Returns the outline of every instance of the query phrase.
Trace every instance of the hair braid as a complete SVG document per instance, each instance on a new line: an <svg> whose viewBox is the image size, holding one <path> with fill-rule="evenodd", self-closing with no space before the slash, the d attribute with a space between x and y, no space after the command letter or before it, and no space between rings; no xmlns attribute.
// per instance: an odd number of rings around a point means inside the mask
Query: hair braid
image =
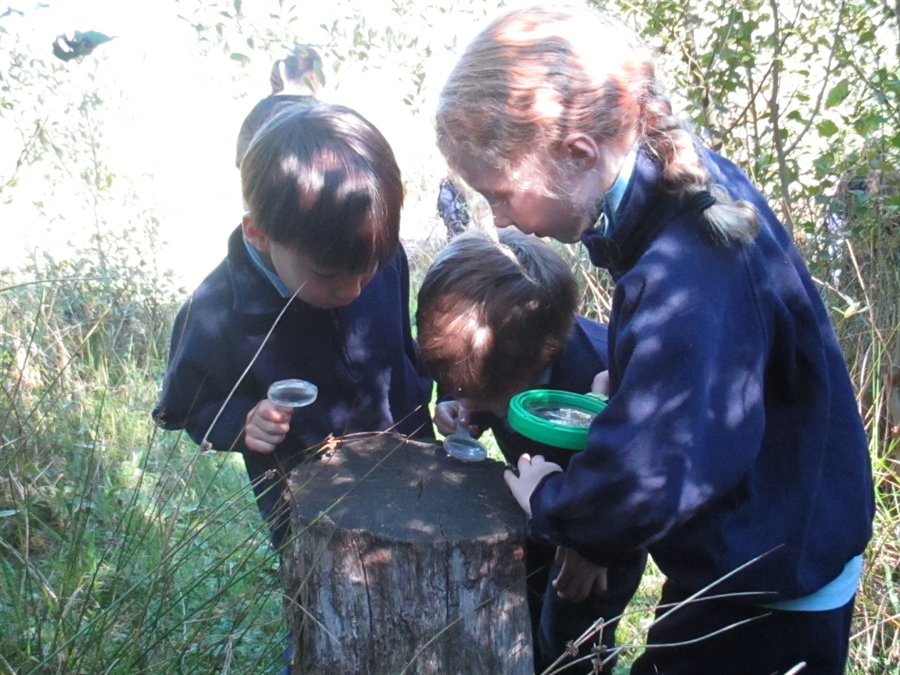
<svg viewBox="0 0 900 675"><path fill-rule="evenodd" d="M655 77L649 83L647 97L642 101L640 137L645 150L662 168L662 180L668 191L675 196L685 198L706 190L715 199L715 203L703 210L702 215L713 236L724 243L733 242L748 243L754 239L759 230L758 216L753 206L747 202L733 199L724 187L714 182L698 151L697 139L672 112L671 104Z"/></svg>

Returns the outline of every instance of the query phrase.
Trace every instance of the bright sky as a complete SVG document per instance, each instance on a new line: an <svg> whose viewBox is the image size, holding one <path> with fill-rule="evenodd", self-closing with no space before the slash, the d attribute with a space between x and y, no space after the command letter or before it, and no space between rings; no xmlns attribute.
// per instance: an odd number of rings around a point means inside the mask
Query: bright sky
<svg viewBox="0 0 900 675"><path fill-rule="evenodd" d="M161 263L174 268L185 285L192 288L224 255L226 235L237 225L242 211L238 172L233 165L234 141L242 119L258 98L267 94L270 63L283 54L255 60L246 85L236 84L232 77L236 69L230 63L202 58L196 37L188 24L176 16L186 10L171 0L30 0L10 4L17 11L0 19L0 25L47 59L55 36L93 29L116 37L81 63L68 62L67 69L73 78L93 75L104 91L120 92L121 124L103 127L101 143L113 153L110 163L114 171L128 176L160 219L163 238L173 245ZM326 65L327 86L319 93L322 99L349 105L371 119L390 140L408 180L425 165L439 174L442 169L434 144L430 116L413 117L401 100L409 87L397 72L373 71L366 73L345 64L338 76ZM0 204L0 265L9 265L28 245L64 250L67 236L59 231L60 224L42 223L13 232L12 224L36 220L27 196L42 198L41 177L23 175L13 204ZM435 195L407 200L403 223L405 237L419 237L435 228ZM0 182L10 175L21 148L19 137L0 116ZM299 0L302 8L314 21L332 21L333 3L320 0ZM430 75L435 92L456 56L447 50ZM64 227L90 226L90 216L73 212ZM459 29L464 46L476 27L470 18ZM367 10L390 7L390 0L362 0ZM245 11L267 7L269 0L244 0ZM232 68L221 72L205 72L211 62ZM452 36L452 16L437 28ZM134 214L121 214L125 223Z"/></svg>

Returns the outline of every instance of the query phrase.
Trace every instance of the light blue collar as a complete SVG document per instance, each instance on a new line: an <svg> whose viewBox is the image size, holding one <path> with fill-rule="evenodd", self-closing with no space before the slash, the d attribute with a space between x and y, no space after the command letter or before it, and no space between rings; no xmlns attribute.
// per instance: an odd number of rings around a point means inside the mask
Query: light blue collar
<svg viewBox="0 0 900 675"><path fill-rule="evenodd" d="M257 249L248 242L246 238L242 236L243 242L252 261L257 268L265 274L278 292L284 298L290 298L294 295L288 289L276 273L270 270L266 265Z"/></svg>
<svg viewBox="0 0 900 675"><path fill-rule="evenodd" d="M628 153L613 184L607 192L603 199L604 231L604 236L610 236L615 228L618 211L632 177L637 157L638 146L636 143Z"/></svg>

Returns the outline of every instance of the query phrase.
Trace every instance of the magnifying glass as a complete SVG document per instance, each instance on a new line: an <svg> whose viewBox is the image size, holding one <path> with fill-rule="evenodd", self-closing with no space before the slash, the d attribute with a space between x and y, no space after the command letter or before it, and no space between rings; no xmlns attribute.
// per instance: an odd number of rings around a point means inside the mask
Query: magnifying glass
<svg viewBox="0 0 900 675"><path fill-rule="evenodd" d="M483 461L487 456L487 448L481 443L472 437L467 428L461 424L457 424L457 428L454 433L444 438L443 444L446 451L450 456L456 459L467 462L474 462Z"/></svg>
<svg viewBox="0 0 900 675"><path fill-rule="evenodd" d="M318 392L317 386L307 381L300 379L287 379L277 381L270 386L267 393L268 400L281 407L290 408L302 407L310 404L316 400Z"/></svg>
<svg viewBox="0 0 900 675"><path fill-rule="evenodd" d="M535 389L522 392L511 398L508 411L508 422L514 430L530 439L555 447L576 451L583 450L587 444L589 428L595 416L607 407L607 398L597 394L579 394L567 391L547 389Z"/></svg>

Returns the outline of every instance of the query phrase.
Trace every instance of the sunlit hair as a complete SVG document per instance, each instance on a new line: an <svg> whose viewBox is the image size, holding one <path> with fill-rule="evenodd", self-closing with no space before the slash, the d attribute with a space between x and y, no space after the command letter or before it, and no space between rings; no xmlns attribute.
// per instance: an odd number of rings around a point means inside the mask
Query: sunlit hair
<svg viewBox="0 0 900 675"><path fill-rule="evenodd" d="M660 165L665 189L676 198L684 198L707 189L717 201L702 213L713 235L722 241L750 242L759 230L756 212L748 202L734 201L723 187L714 184L698 153L698 140L672 112L672 106L657 77L650 53L625 25L592 9L577 7L533 7L509 11L496 19L477 35L459 60L441 92L436 117L437 143L449 164L457 169L461 158L470 157L515 175L518 168L539 168L558 181L566 173L561 150L566 136L578 132L593 137L601 149L617 140L634 136L647 155Z"/></svg>
<svg viewBox="0 0 900 675"><path fill-rule="evenodd" d="M494 399L511 395L536 384L540 376L564 346L573 323L578 300L578 286L572 271L551 246L537 238L511 229L499 232L499 242L484 231L471 230L457 236L440 252L427 272L418 295L417 319L419 348L426 367L443 392L459 397Z"/></svg>
<svg viewBox="0 0 900 675"><path fill-rule="evenodd" d="M277 94L284 90L285 85L279 65L284 64L284 75L289 81L299 85L305 84L314 90L318 79L316 71L321 71L322 63L321 55L310 45L297 45L287 56L274 62L270 74L271 94Z"/></svg>
<svg viewBox="0 0 900 675"><path fill-rule="evenodd" d="M275 242L313 257L324 266L347 271L361 271L386 262L398 251L400 216L404 196L400 170L387 140L371 123L350 108L320 103L314 105L285 107L266 123L254 137L240 168L244 200L257 226Z"/></svg>

